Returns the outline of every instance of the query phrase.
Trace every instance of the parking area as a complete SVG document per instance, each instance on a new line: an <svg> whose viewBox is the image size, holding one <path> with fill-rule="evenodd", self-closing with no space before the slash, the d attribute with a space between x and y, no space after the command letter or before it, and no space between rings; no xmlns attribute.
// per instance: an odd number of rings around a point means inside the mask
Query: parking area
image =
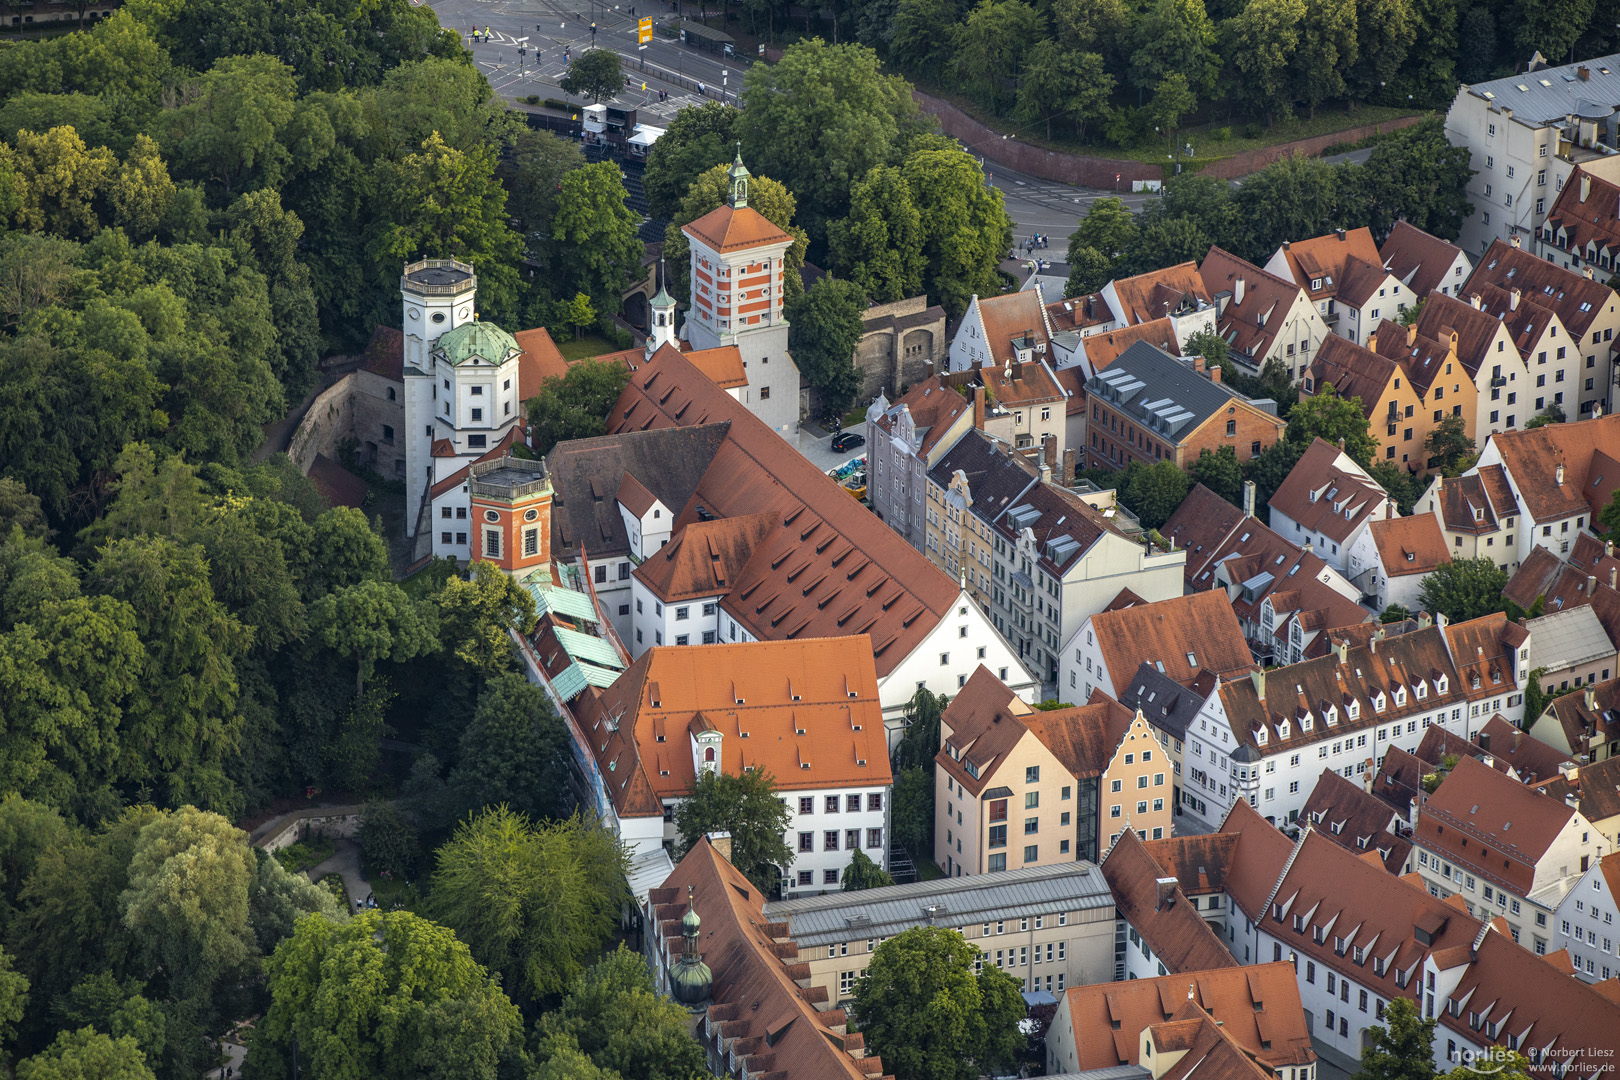
<svg viewBox="0 0 1620 1080"><path fill-rule="evenodd" d="M824 472L829 472L865 455L866 448L862 446L843 452L834 451L831 446L834 436L830 435L819 435L818 429L807 427L801 429L797 436L797 445L799 452Z"/></svg>

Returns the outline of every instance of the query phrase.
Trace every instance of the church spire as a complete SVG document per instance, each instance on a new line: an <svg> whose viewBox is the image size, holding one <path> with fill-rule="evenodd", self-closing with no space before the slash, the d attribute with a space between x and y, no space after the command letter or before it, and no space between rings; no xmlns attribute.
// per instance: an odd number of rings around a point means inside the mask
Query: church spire
<svg viewBox="0 0 1620 1080"><path fill-rule="evenodd" d="M740 153L740 141L738 141L734 161L728 173L730 188L729 203L735 209L745 208L747 204L750 174L743 162Z"/></svg>

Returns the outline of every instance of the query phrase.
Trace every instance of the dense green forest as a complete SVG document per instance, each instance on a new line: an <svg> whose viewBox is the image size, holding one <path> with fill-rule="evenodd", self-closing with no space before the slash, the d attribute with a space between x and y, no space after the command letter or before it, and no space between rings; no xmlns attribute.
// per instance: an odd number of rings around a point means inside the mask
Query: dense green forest
<svg viewBox="0 0 1620 1080"><path fill-rule="evenodd" d="M1122 147L1145 145L1195 121L1207 129L1250 125L1259 128L1296 111L1313 113L1319 106L1368 104L1443 110L1453 98L1459 81L1475 81L1520 69L1536 50L1554 62L1620 49L1620 9L1610 0L1536 0L1466 4L1453 0L1052 0L843 0L829 5L834 26L789 21L785 0L742 0L739 10L757 35L798 29L865 44L927 88L964 96L984 110L1030 132Z"/></svg>

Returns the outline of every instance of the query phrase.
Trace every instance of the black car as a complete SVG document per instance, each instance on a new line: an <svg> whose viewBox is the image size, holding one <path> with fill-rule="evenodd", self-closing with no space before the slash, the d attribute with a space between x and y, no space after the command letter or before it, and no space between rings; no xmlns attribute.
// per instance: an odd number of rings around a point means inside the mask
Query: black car
<svg viewBox="0 0 1620 1080"><path fill-rule="evenodd" d="M864 436L855 432L841 432L832 439L831 449L836 452L844 452L864 445Z"/></svg>

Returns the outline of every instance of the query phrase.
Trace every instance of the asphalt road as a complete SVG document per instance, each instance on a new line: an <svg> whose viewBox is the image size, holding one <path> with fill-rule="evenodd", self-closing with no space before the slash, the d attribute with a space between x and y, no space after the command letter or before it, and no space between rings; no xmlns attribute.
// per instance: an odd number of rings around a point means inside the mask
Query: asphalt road
<svg viewBox="0 0 1620 1080"><path fill-rule="evenodd" d="M596 22L595 45L619 52L633 84L617 102L637 109L642 123L667 123L680 108L705 100L735 100L744 69L720 57L656 35L646 48L638 48L636 28L639 17L646 16L661 22L676 18L670 4L656 0L638 5L584 0L434 0L431 4L443 26L458 32L496 91L509 99L535 94L550 96L567 69L567 60L592 46L591 22ZM1076 222L1094 199L1116 193L1074 187L1017 173L985 161L991 184L1002 190L1017 241L1037 233L1047 234L1059 259ZM1118 193L1134 211L1151 196L1126 192ZM658 101L659 90L668 92L668 101Z"/></svg>

